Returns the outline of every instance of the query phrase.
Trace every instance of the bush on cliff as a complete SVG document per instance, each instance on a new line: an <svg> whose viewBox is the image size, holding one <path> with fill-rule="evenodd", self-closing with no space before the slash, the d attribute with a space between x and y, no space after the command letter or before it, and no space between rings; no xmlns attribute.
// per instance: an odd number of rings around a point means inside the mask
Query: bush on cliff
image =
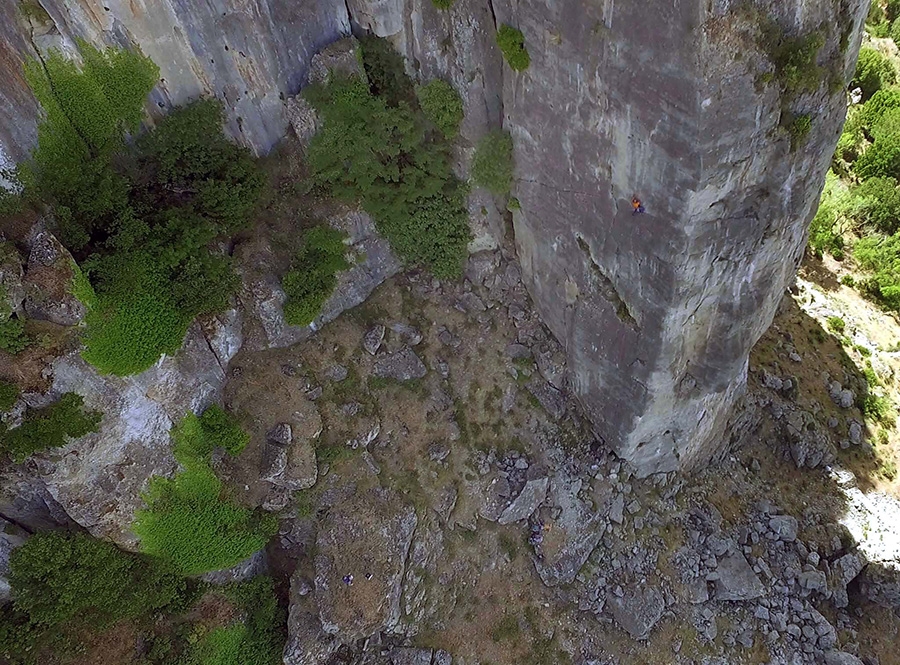
<svg viewBox="0 0 900 665"><path fill-rule="evenodd" d="M327 226L318 226L304 232L302 245L295 258L292 268L285 276L282 283L287 299L284 305L285 320L289 325L305 326L310 324L318 315L337 284L337 273L351 266L344 257L346 248L343 241L346 235Z"/></svg>
<svg viewBox="0 0 900 665"><path fill-rule="evenodd" d="M236 422L215 411L213 417L188 415L172 431L173 451L182 468L173 478L153 477L144 496L147 508L137 511L133 531L140 538L142 551L165 561L185 576L231 567L264 547L278 527L275 518L241 506L228 496L225 488L210 466L210 455L217 445L233 454L241 449L246 442L246 435L235 431Z"/></svg>
<svg viewBox="0 0 900 665"><path fill-rule="evenodd" d="M323 119L323 128L313 139L307 152L307 160L316 183L338 198L349 201L359 201L402 259L409 264L421 264L441 279L460 276L470 236L464 186L453 174L448 146L442 134L431 131L423 114L404 99L393 106L386 100L371 93L366 82L357 77L335 78L326 86L317 85L306 88L305 95Z"/></svg>
<svg viewBox="0 0 900 665"><path fill-rule="evenodd" d="M0 451L11 456L14 461L21 462L35 452L64 446L71 438L77 438L97 430L102 416L99 412L87 411L83 408L83 397L72 392L63 394L57 402L39 409L28 409L21 425L10 430L0 422Z"/></svg>
<svg viewBox="0 0 900 665"><path fill-rule="evenodd" d="M509 133L504 131L492 131L483 137L477 144L472 167L472 178L476 184L487 189L492 193L498 195L503 195L509 192L513 179L513 146L512 139Z"/></svg>
<svg viewBox="0 0 900 665"><path fill-rule="evenodd" d="M425 115L442 133L446 139L451 140L459 134L459 127L464 115L462 99L452 86L448 82L436 79L423 86L419 86L416 91L420 107Z"/></svg>
<svg viewBox="0 0 900 665"><path fill-rule="evenodd" d="M497 43L504 57L512 70L517 71L525 71L530 65L530 55L525 45L523 32L509 25L502 25L497 32L496 37Z"/></svg>

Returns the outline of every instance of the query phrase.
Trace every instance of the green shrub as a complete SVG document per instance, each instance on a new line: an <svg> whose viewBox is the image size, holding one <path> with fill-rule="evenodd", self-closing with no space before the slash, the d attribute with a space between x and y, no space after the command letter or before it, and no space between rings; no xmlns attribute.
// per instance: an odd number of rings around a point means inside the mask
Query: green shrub
<svg viewBox="0 0 900 665"><path fill-rule="evenodd" d="M207 408L199 417L193 414L188 414L171 431L174 455L183 465L202 463L209 459L216 447L221 447L230 455L238 455L249 442L249 434L243 429L235 416L214 404Z"/></svg>
<svg viewBox="0 0 900 665"><path fill-rule="evenodd" d="M812 119L808 114L796 115L791 114L791 119L787 127L790 136L791 146L791 150L793 151L805 144L812 125Z"/></svg>
<svg viewBox="0 0 900 665"><path fill-rule="evenodd" d="M19 427L8 429L0 424L0 451L8 454L17 462L21 462L35 452L48 449L61 447L67 443L69 438L77 438L97 430L101 417L100 412L91 412L83 410L83 398L75 393L64 393L58 401L44 408L28 410L24 420Z"/></svg>
<svg viewBox="0 0 900 665"><path fill-rule="evenodd" d="M303 243L295 258L293 266L283 279L283 287L287 297L284 307L285 319L289 325L308 326L319 314L323 305L332 293L337 283L337 272L351 267L344 257L345 247L343 241L346 235L327 226L320 226L307 230L304 234Z"/></svg>
<svg viewBox="0 0 900 665"><path fill-rule="evenodd" d="M224 587L224 594L248 615L243 622L215 629L205 635L193 645L181 665L280 665L283 640L284 613L277 604L271 578L258 577L249 581Z"/></svg>
<svg viewBox="0 0 900 665"><path fill-rule="evenodd" d="M882 4L879 0L873 0L870 5L869 11L866 18L865 23L867 25L874 25L880 23L886 19L884 8Z"/></svg>
<svg viewBox="0 0 900 665"><path fill-rule="evenodd" d="M313 139L307 151L307 161L316 184L329 190L335 196L346 201L360 201L400 257L408 264L422 264L439 278L451 278L460 275L470 235L464 188L452 172L448 146L443 139L426 130L426 119L402 101L395 108L370 93L365 82L357 77L335 79L327 86L310 86L304 92L323 119L323 128Z"/></svg>
<svg viewBox="0 0 900 665"><path fill-rule="evenodd" d="M900 177L900 137L894 138L889 137L869 147L855 163L853 169L859 178L863 180L875 177Z"/></svg>
<svg viewBox="0 0 900 665"><path fill-rule="evenodd" d="M854 216L858 222L869 225L886 234L890 234L900 229L900 190L897 186L897 180L890 178L873 177L867 180L853 190L854 204Z"/></svg>
<svg viewBox="0 0 900 665"><path fill-rule="evenodd" d="M273 516L260 514L240 506L225 495L225 488L209 466L210 452L221 442L212 438L218 432L225 431L224 447L235 448L233 422L217 424L223 417L214 415L214 427L204 426L203 417L187 416L173 431L173 450L183 469L172 478L152 477L144 497L147 508L137 511L133 531L140 538L142 550L167 562L182 574L191 575L231 567L262 548L277 529L277 521Z"/></svg>
<svg viewBox="0 0 900 665"><path fill-rule="evenodd" d="M509 25L502 25L499 29L496 36L498 45L505 59L511 68L516 71L524 71L530 66L530 55L527 50L524 43L524 37L521 31Z"/></svg>
<svg viewBox="0 0 900 665"><path fill-rule="evenodd" d="M437 8L441 10L448 10L454 4L455 0L431 0L433 5Z"/></svg>
<svg viewBox="0 0 900 665"><path fill-rule="evenodd" d="M508 193L512 184L513 176L513 146L512 139L509 133L504 131L492 131L481 139L477 145L472 167L472 176L475 183L487 189L494 194L501 195Z"/></svg>
<svg viewBox="0 0 900 665"><path fill-rule="evenodd" d="M841 277L840 282L841 284L852 288L856 285L856 281L853 276L846 274Z"/></svg>
<svg viewBox="0 0 900 665"><path fill-rule="evenodd" d="M0 349L12 354L16 354L27 348L32 342L25 332L24 327L24 322L15 315L12 315L4 320L0 320Z"/></svg>
<svg viewBox="0 0 900 665"><path fill-rule="evenodd" d="M860 51L854 76L851 82L851 87L857 87L861 88L864 100L869 99L879 90L896 82L896 71L889 59L874 49L864 46Z"/></svg>
<svg viewBox="0 0 900 665"><path fill-rule="evenodd" d="M895 45L900 46L900 18L893 20L890 26L890 30L889 34Z"/></svg>
<svg viewBox="0 0 900 665"><path fill-rule="evenodd" d="M20 391L17 385L13 383L1 380L0 381L0 412L9 411L19 398Z"/></svg>
<svg viewBox="0 0 900 665"><path fill-rule="evenodd" d="M826 41L822 31L815 31L800 35L790 35L774 20L765 18L760 21L760 45L775 68L774 77L785 91L786 101L789 102L800 93L817 91L827 73L817 63L818 53Z"/></svg>
<svg viewBox="0 0 900 665"><path fill-rule="evenodd" d="M829 329L839 334L843 333L845 329L845 324L844 320L840 317L836 316L828 317L827 321Z"/></svg>
<svg viewBox="0 0 900 665"><path fill-rule="evenodd" d="M863 269L869 271L870 275L862 284L863 289L884 307L889 310L900 311L900 231L891 236L875 234L862 238L856 245L854 249L854 257Z"/></svg>
<svg viewBox="0 0 900 665"><path fill-rule="evenodd" d="M44 650L59 647L68 650L76 649L86 631L102 629L120 620L151 615L160 611L182 611L191 600L194 589L189 583L159 565L140 556L120 551L114 545L80 534L45 532L34 535L11 553L9 579L14 595L13 603L0 609L0 654L11 663L45 663Z"/></svg>
<svg viewBox="0 0 900 665"><path fill-rule="evenodd" d="M437 79L415 89L421 109L425 115L442 133L446 139L453 139L458 135L459 127L464 115L462 99L452 86L444 81Z"/></svg>
<svg viewBox="0 0 900 665"><path fill-rule="evenodd" d="M892 109L900 108L900 89L896 88L879 89L875 94L864 103L859 114L858 123L866 128L870 129L879 123L886 112Z"/></svg>

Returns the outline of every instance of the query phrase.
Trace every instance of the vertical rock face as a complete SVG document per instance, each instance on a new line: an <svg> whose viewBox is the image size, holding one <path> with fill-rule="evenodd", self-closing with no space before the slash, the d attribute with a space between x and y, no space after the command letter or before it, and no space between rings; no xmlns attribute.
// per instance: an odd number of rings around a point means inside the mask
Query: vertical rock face
<svg viewBox="0 0 900 665"><path fill-rule="evenodd" d="M728 0L620 2L526 0L497 13L498 20L521 28L533 62L526 72L504 74L504 123L516 142L518 212L514 214L516 243L525 274L542 317L566 348L572 384L600 435L643 474L689 467L713 454L733 402L744 388L749 350L769 324L802 255L805 236L843 118L843 87L858 50L860 25L868 3L858 0L756 2L751 10ZM799 36L821 29L825 42L819 53L815 90L794 96L785 92L763 47L760 21L774 19L786 35ZM791 150L790 114L808 114L813 122L804 145ZM636 195L643 201L647 214L632 216L631 198Z"/></svg>
<svg viewBox="0 0 900 665"><path fill-rule="evenodd" d="M230 133L260 152L265 152L283 136L286 126L282 102L287 95L294 94L305 81L309 61L316 51L350 31L345 3L334 0L222 0L213 4L176 0L60 0L9 0L0 7L0 109L0 158L22 159L34 142L37 106L22 76L22 60L51 48L74 52L77 37L99 45L137 46L160 67L161 82L154 92L151 106L161 110L203 94L216 96L226 106Z"/></svg>

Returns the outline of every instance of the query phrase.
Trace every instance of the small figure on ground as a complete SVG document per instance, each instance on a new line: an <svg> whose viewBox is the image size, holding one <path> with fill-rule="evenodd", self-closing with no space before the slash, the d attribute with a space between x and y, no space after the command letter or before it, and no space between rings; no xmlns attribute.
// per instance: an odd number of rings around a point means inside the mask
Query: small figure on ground
<svg viewBox="0 0 900 665"><path fill-rule="evenodd" d="M367 581L371 581L373 578L373 574L371 573L367 573L365 576L365 577Z"/></svg>
<svg viewBox="0 0 900 665"><path fill-rule="evenodd" d="M631 201L633 209L633 215L645 213L645 210L640 199L634 196Z"/></svg>
<svg viewBox="0 0 900 665"><path fill-rule="evenodd" d="M543 540L543 527L539 524L533 524L531 527L531 532L528 540L531 545L536 546L541 544Z"/></svg>
<svg viewBox="0 0 900 665"><path fill-rule="evenodd" d="M344 583L348 586L352 585L354 579L352 574L347 574L342 578Z"/></svg>

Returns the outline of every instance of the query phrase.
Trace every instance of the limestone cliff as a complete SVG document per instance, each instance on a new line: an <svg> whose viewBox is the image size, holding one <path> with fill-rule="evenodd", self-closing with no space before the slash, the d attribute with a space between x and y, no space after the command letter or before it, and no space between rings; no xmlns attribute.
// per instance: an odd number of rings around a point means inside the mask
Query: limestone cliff
<svg viewBox="0 0 900 665"><path fill-rule="evenodd" d="M162 108L205 91L225 101L232 133L262 153L285 131L283 99L302 86L311 54L353 28L389 38L407 58L413 76L448 78L464 97L465 112L459 168L464 173L474 141L489 127L503 126L513 134L517 167L515 193L522 207L513 214L516 247L536 306L565 348L570 384L602 438L644 474L693 466L716 452L731 406L744 389L748 351L768 326L783 291L793 277L843 115L843 88L856 55L868 0L650 0L626 2L571 0L459 0L442 13L428 0L229 0L213 4L113 0L29 0L0 7L0 140L5 156L21 158L33 142L36 108L21 77L21 59L52 46L72 50L76 37L99 43L137 44L161 67L161 82L152 100ZM786 91L762 30L771 21L784 36L820 35L815 84L798 93ZM533 62L528 70L515 74L503 62L493 36L502 22L521 28ZM481 247L502 235L503 223L489 197L476 191L471 205ZM648 212L631 216L631 196L641 197ZM793 121L808 117L812 123L806 136Z"/></svg>

